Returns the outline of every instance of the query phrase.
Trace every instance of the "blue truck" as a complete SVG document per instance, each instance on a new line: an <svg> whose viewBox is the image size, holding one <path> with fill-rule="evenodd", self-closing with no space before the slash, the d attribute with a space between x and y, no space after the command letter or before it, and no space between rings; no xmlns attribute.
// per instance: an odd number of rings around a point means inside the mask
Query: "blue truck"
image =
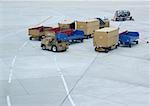
<svg viewBox="0 0 150 106"><path fill-rule="evenodd" d="M83 42L84 38L84 32L79 30L75 30L69 35L68 35L65 33L60 32L56 33L56 37L58 41L66 41L70 43L73 43L78 41Z"/></svg>
<svg viewBox="0 0 150 106"><path fill-rule="evenodd" d="M120 44L126 46L131 47L134 42L137 44L138 44L139 34L138 32L126 31L119 34L119 40Z"/></svg>

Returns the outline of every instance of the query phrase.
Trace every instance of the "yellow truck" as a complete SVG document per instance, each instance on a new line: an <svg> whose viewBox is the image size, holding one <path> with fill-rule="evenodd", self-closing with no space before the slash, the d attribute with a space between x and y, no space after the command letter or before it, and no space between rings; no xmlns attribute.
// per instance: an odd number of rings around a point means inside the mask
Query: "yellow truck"
<svg viewBox="0 0 150 106"><path fill-rule="evenodd" d="M41 44L41 48L44 50L49 50L53 52L55 52L66 51L68 48L68 42L60 40L58 40L56 35L53 34L51 35L52 34L48 35L43 39L42 38Z"/></svg>
<svg viewBox="0 0 150 106"><path fill-rule="evenodd" d="M117 47L119 43L119 28L111 27L105 27L107 28L103 28L95 31L93 41L93 43L95 47L95 51L100 51L98 52L102 51L106 52L106 53L113 49L117 48Z"/></svg>
<svg viewBox="0 0 150 106"><path fill-rule="evenodd" d="M77 30L81 30L84 31L85 37L86 38L93 37L94 31L98 29L99 29L99 20L95 19L88 19L84 20L76 21L76 28Z"/></svg>

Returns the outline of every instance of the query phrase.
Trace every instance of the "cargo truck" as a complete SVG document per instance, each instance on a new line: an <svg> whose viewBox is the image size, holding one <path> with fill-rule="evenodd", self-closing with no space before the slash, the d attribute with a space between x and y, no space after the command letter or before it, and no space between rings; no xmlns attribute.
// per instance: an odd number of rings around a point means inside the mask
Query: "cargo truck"
<svg viewBox="0 0 150 106"><path fill-rule="evenodd" d="M105 28L103 28L95 31L93 41L95 47L95 51L100 51L98 52L102 51L106 52L106 53L113 49L117 48L117 47L119 43L119 28L109 27Z"/></svg>

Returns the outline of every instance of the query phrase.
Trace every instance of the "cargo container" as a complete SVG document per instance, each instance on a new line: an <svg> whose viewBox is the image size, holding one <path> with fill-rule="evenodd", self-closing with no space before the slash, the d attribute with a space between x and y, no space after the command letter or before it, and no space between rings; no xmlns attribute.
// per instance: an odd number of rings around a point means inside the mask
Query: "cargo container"
<svg viewBox="0 0 150 106"><path fill-rule="evenodd" d="M30 28L28 30L29 39L32 40L34 38L39 40L40 41L45 34L44 35L44 31L47 31L51 29L53 27L38 26L40 27Z"/></svg>
<svg viewBox="0 0 150 106"><path fill-rule="evenodd" d="M46 36L50 34L54 34L61 31L60 30L60 29L57 25L56 27L52 27L51 29L44 31L44 35Z"/></svg>
<svg viewBox="0 0 150 106"><path fill-rule="evenodd" d="M54 28L53 28L48 31L45 32L45 36L50 35L55 35L60 32L63 33L67 34L67 36L69 36L73 33L73 29L68 29L60 30L60 28L58 27Z"/></svg>
<svg viewBox="0 0 150 106"><path fill-rule="evenodd" d="M85 37L86 38L93 37L94 31L98 29L99 29L99 21L96 19L88 19L86 20L76 21L76 28L77 30L81 30L84 31Z"/></svg>
<svg viewBox="0 0 150 106"><path fill-rule="evenodd" d="M104 23L104 27L109 27L110 26L110 22L109 19L105 19L103 20L105 24Z"/></svg>
<svg viewBox="0 0 150 106"><path fill-rule="evenodd" d="M110 25L109 26L110 23L108 19L95 18L99 20L99 27L100 29L105 27L109 27Z"/></svg>
<svg viewBox="0 0 150 106"><path fill-rule="evenodd" d="M68 20L64 20L58 23L58 24L61 30L70 29L75 29L75 21Z"/></svg>
<svg viewBox="0 0 150 106"><path fill-rule="evenodd" d="M119 28L111 27L105 27L107 28L103 28L95 31L93 41L95 47L95 51L105 51L106 53L111 50L115 48L117 48L119 41Z"/></svg>

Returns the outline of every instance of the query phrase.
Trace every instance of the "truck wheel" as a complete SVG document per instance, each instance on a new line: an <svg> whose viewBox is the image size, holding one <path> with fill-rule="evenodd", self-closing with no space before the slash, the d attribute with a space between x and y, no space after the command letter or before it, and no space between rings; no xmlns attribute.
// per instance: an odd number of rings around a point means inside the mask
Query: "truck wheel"
<svg viewBox="0 0 150 106"><path fill-rule="evenodd" d="M105 53L108 53L110 51L107 49L105 49Z"/></svg>
<svg viewBox="0 0 150 106"><path fill-rule="evenodd" d="M89 36L87 35L86 34L85 39L89 39Z"/></svg>
<svg viewBox="0 0 150 106"><path fill-rule="evenodd" d="M116 45L115 47L117 50L118 46L118 45Z"/></svg>
<svg viewBox="0 0 150 106"><path fill-rule="evenodd" d="M95 47L95 51L97 51L97 47Z"/></svg>
<svg viewBox="0 0 150 106"><path fill-rule="evenodd" d="M138 44L138 41L136 41L136 44Z"/></svg>
<svg viewBox="0 0 150 106"><path fill-rule="evenodd" d="M132 46L130 43L129 45L130 49Z"/></svg>
<svg viewBox="0 0 150 106"><path fill-rule="evenodd" d="M54 52L57 52L57 47L56 46L52 46L51 50Z"/></svg>
<svg viewBox="0 0 150 106"><path fill-rule="evenodd" d="M45 50L46 50L46 46L44 45L42 45L42 49Z"/></svg>
<svg viewBox="0 0 150 106"><path fill-rule="evenodd" d="M32 40L32 37L29 37L29 40Z"/></svg>
<svg viewBox="0 0 150 106"><path fill-rule="evenodd" d="M42 37L41 36L37 39L40 41L41 41Z"/></svg>

